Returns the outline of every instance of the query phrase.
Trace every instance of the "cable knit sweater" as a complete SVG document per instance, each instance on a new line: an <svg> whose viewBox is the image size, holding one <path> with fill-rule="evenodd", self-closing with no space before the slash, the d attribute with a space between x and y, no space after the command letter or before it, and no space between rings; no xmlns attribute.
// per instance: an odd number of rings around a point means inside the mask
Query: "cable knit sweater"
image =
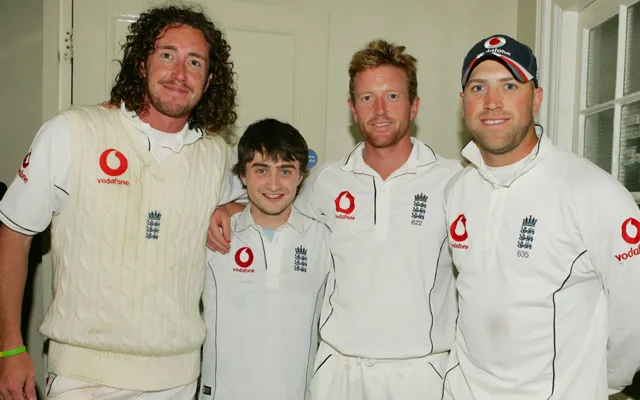
<svg viewBox="0 0 640 400"><path fill-rule="evenodd" d="M186 384L195 380L199 374L200 347L204 339L205 329L199 309L204 277L206 235L210 214L215 208L227 168L229 149L220 138L206 136L172 155L159 166L142 141L133 123L116 110L94 107L73 109L63 114L68 122L72 152L72 190L67 207L52 219L53 299L40 331L51 339L48 370L52 373L122 389L149 391L162 390Z"/></svg>

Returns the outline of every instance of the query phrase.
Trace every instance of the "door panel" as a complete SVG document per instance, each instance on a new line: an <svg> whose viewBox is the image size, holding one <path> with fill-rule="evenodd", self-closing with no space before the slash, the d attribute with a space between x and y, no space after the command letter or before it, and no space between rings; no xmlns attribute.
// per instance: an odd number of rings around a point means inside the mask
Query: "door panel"
<svg viewBox="0 0 640 400"><path fill-rule="evenodd" d="M223 0L217 1L201 1L205 10L215 23L223 30L230 45L238 92L238 119L232 131L238 138L250 123L262 118L271 117L289 122L298 128L321 161L325 158L325 133L329 23L328 14L292 6L267 6ZM117 61L121 56L120 43L124 41L129 24L136 20L142 10L164 2L137 0L113 0L106 2L91 0L74 0L74 50L73 105L97 104L107 99L119 66Z"/></svg>

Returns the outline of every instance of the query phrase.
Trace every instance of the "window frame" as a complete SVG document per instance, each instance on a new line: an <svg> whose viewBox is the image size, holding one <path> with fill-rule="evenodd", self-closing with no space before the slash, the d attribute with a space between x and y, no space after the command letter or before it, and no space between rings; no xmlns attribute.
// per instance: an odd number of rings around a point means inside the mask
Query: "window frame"
<svg viewBox="0 0 640 400"><path fill-rule="evenodd" d="M640 92L624 95L624 77L627 24L627 9L640 0L538 0L536 52L541 59L540 65L548 71L548 79L541 81L541 85L546 92L547 104L541 111L538 120L544 127L548 127L549 135L554 143L560 147L584 156L585 132L585 123L588 116L610 108L614 108L613 144L611 158L611 174L618 179L620 164L620 140L622 107L627 104L640 101ZM589 35L589 30L606 21L619 13L615 92L613 100L586 108L586 94ZM640 192L632 192L634 199L640 203ZM546 74L543 68L540 75Z"/></svg>

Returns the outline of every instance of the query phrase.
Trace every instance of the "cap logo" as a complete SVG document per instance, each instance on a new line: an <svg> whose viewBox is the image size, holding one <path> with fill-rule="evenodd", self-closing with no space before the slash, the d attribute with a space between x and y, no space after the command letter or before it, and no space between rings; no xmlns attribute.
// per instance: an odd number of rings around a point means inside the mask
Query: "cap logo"
<svg viewBox="0 0 640 400"><path fill-rule="evenodd" d="M505 45L507 40L503 37L497 36L489 39L485 41L484 46L485 48L489 49L493 49L501 47Z"/></svg>

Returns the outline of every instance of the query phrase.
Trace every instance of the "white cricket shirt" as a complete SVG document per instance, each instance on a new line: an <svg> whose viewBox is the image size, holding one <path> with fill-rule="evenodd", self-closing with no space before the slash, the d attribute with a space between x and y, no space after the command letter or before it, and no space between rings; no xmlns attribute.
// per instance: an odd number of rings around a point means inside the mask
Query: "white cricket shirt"
<svg viewBox="0 0 640 400"><path fill-rule="evenodd" d="M606 399L608 394L629 384L640 363L640 211L631 196L612 176L585 159L555 147L546 136L540 135L539 143L510 179L500 182L492 176L474 143L470 142L462 153L472 163L448 184L445 206L454 263L458 269L459 316L456 339L450 358L450 367L445 377L446 399L465 400L477 399L505 400L550 399L567 400Z"/></svg>
<svg viewBox="0 0 640 400"><path fill-rule="evenodd" d="M422 142L412 138L413 149L405 164L384 180L364 162L361 154L365 144L360 144L341 162L330 163L313 171L305 182L295 204L302 212L324 221L331 228L331 248L335 263L335 287L327 298L328 305L321 332L322 339L344 355L378 359L401 359L418 357L449 350L453 341L455 320L457 312L451 261L446 242L446 228L442 203L445 185L452 176L461 169L459 163L440 157Z"/></svg>
<svg viewBox="0 0 640 400"><path fill-rule="evenodd" d="M329 250L328 231L325 225L304 215L293 208L287 223L277 229L271 241L253 221L250 204L243 212L234 215L231 220L232 235L229 253L225 255L208 250L205 287L203 298L205 319L207 330L203 353L201 398L220 400L301 400L310 398L309 387L317 345L318 323L327 280L333 264Z"/></svg>

